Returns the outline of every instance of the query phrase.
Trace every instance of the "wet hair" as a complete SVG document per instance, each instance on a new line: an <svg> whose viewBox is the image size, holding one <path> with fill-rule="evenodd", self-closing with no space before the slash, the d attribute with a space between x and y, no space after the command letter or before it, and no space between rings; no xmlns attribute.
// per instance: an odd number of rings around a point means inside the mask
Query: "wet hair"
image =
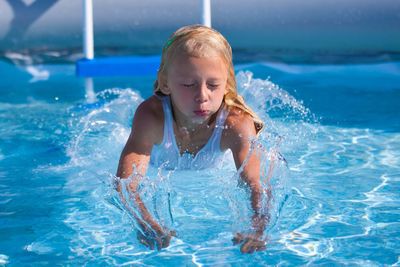
<svg viewBox="0 0 400 267"><path fill-rule="evenodd" d="M232 58L232 49L228 42L221 33L211 28L201 25L189 25L181 28L174 32L163 47L161 61L157 75L157 79L154 84L154 93L158 95L164 95L163 90L167 83L167 72L169 65L174 57L179 53L183 53L189 56L197 57L201 58L208 57L220 56L228 69L227 88L223 101L228 108L235 107L250 115L254 122L257 134L261 131L264 125L261 119L245 103L243 97L238 94Z"/></svg>

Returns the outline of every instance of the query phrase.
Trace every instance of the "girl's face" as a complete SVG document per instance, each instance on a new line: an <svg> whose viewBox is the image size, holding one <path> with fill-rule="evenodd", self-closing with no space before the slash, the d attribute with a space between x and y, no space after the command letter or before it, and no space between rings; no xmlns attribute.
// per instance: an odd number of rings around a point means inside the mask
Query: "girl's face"
<svg viewBox="0 0 400 267"><path fill-rule="evenodd" d="M208 121L212 115L218 111L222 103L226 90L228 71L227 67L222 58L217 56L213 57L195 57L178 54L170 64L167 74L167 85L163 92L170 94L176 118L179 121L190 125L201 124Z"/></svg>

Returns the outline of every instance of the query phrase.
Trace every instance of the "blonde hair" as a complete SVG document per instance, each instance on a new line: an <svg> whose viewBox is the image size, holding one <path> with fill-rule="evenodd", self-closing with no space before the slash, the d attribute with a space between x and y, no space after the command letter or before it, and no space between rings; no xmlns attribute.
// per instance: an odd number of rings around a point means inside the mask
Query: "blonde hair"
<svg viewBox="0 0 400 267"><path fill-rule="evenodd" d="M237 89L234 69L232 59L232 49L228 42L221 33L211 28L201 25L189 25L181 28L174 32L163 47L161 61L157 75L157 79L154 84L154 93L158 95L164 95L162 88L166 86L167 80L167 71L169 64L177 53L184 53L190 56L199 57L208 57L217 55L221 57L228 69L227 88L223 101L228 108L235 107L243 111L251 116L254 122L257 134L263 129L264 124L260 118L245 103L244 99L237 93Z"/></svg>

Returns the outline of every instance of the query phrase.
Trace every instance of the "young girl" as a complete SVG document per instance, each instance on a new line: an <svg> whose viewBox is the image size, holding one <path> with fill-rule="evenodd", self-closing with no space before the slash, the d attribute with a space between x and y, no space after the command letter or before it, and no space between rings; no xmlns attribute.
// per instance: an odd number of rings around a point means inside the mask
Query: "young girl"
<svg viewBox="0 0 400 267"><path fill-rule="evenodd" d="M225 150L231 149L237 169L247 160L240 177L251 190L251 203L254 211L253 220L254 234L237 234L232 241L236 244L241 243L241 252L248 253L265 249L265 242L261 240L267 221L266 217L260 214L261 191L260 178L260 161L256 155L248 156L251 141L263 127L262 122L237 93L231 48L228 42L219 32L205 26L195 25L178 29L167 42L162 51L162 58L154 88L154 95L139 105L134 116L131 133L121 155L117 172L117 177L126 178L132 175L135 168L134 176L129 188L142 218L135 217L144 232L138 234L138 240L152 249L167 247L174 232L163 228L149 213L137 192L140 177L145 174L149 163L167 168L178 169L200 169L219 165Z"/></svg>

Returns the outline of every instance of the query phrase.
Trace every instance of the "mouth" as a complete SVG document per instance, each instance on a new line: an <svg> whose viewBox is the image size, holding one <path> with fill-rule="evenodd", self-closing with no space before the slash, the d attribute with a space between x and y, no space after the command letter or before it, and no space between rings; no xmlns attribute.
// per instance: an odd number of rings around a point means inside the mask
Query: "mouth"
<svg viewBox="0 0 400 267"><path fill-rule="evenodd" d="M203 117L207 116L209 113L209 111L205 110L196 110L195 109L194 114L198 116Z"/></svg>

